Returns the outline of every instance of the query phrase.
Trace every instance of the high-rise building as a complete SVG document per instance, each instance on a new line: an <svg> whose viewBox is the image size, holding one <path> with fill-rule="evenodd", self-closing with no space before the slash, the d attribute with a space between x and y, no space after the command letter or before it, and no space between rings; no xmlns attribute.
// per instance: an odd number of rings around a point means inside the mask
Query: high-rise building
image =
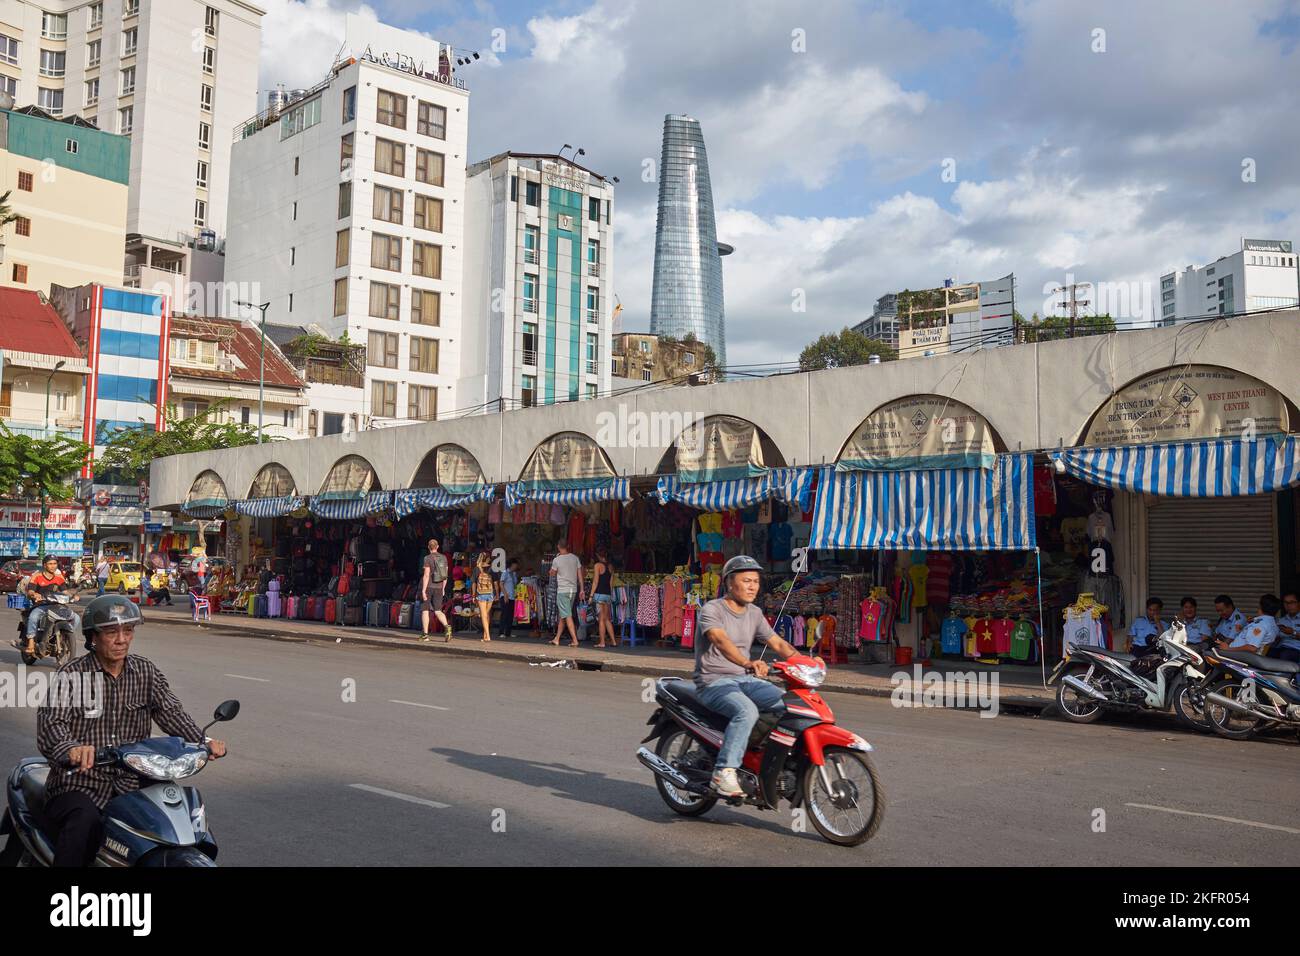
<svg viewBox="0 0 1300 956"><path fill-rule="evenodd" d="M899 338L899 327L897 297L897 293L888 293L877 298L871 317L853 327L854 330L897 349Z"/></svg>
<svg viewBox="0 0 1300 956"><path fill-rule="evenodd" d="M262 10L241 0L0 0L0 92L11 94L17 106L35 105L53 116L80 117L106 131L130 136L130 191L125 225L127 234L183 243L211 229L219 238L225 231L231 138L228 131L255 110Z"/></svg>
<svg viewBox="0 0 1300 956"><path fill-rule="evenodd" d="M469 167L466 188L464 316L459 395L462 407L481 404L485 412L594 397L609 390L612 319L610 307L613 269L612 184L602 176L558 155L506 152Z"/></svg>
<svg viewBox="0 0 1300 956"><path fill-rule="evenodd" d="M225 283L257 290L258 303L269 302L267 322L285 325L317 325L336 340L345 332L352 343L367 345L364 420L378 426L436 418L457 408L456 387L460 358L465 175L469 98L462 82L451 73L450 47L423 36L348 16L345 46L353 54L329 69L325 80L309 90L298 91L242 124L232 152L231 226L226 251Z"/></svg>
<svg viewBox="0 0 1300 956"><path fill-rule="evenodd" d="M689 116L669 114L665 117L659 177L658 208L650 325L650 333L682 339L689 333L712 347L720 367L726 366L725 331L721 256L732 253L732 246L718 243L708 161L699 121Z"/></svg>
<svg viewBox="0 0 1300 956"><path fill-rule="evenodd" d="M1159 325L1172 325L1213 315L1236 314L1270 308L1294 307L1300 299L1300 269L1293 243L1289 240L1264 240L1242 239L1242 250L1199 268L1189 265L1185 270L1164 274L1160 279L1161 299Z"/></svg>

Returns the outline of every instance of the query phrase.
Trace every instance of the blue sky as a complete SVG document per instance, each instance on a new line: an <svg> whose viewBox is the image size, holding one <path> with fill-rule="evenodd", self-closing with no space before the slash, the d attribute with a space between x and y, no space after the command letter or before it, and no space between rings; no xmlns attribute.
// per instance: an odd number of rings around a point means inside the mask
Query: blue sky
<svg viewBox="0 0 1300 956"><path fill-rule="evenodd" d="M685 112L700 118L710 156L720 236L738 250L724 264L729 357L734 364L792 359L809 340L865 318L877 295L902 289L1016 273L1022 312L1043 311L1054 282L1135 283L1148 295L1162 272L1233 253L1243 236L1298 239L1300 175L1296 90L1300 75L1300 0L1101 0L1085 4L1060 0L781 3L668 0L562 0L552 3L416 0L265 0L263 86L318 79L341 38L343 10L359 11L466 49L482 49L484 58L461 71L471 91L471 159L506 149L553 151L565 142L585 146L590 167L621 178L616 205L615 284L627 330L647 328L653 248L655 184L641 181L642 162L657 159L663 114ZM506 50L491 52L493 30L504 30ZM955 182L941 177L946 159L955 170ZM1248 160L1256 174L1246 182L1241 171ZM1142 310L1120 319L1140 323Z"/></svg>

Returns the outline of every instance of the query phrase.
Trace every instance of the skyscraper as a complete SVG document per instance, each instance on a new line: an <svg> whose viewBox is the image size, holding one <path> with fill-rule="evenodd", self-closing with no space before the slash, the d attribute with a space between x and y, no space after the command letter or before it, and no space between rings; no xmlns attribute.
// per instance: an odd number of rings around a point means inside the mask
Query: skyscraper
<svg viewBox="0 0 1300 956"><path fill-rule="evenodd" d="M718 244L708 162L699 121L688 116L670 114L665 117L659 177L658 213L651 310L651 333L680 339L689 333L713 347L719 366L726 367L723 292L720 256L731 253L732 247Z"/></svg>

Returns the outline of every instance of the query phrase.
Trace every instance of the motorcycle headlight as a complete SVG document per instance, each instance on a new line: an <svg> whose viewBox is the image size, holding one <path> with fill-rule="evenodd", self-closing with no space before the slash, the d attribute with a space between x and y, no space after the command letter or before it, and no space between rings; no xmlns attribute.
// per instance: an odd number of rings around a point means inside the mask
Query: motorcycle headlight
<svg viewBox="0 0 1300 956"><path fill-rule="evenodd" d="M173 780L193 775L203 768L207 760L207 753L195 752L173 759L157 754L129 754L122 760L128 767L140 774L159 780Z"/></svg>
<svg viewBox="0 0 1300 956"><path fill-rule="evenodd" d="M824 682L826 675L825 666L800 664L791 666L788 671L793 678L808 687L818 687Z"/></svg>

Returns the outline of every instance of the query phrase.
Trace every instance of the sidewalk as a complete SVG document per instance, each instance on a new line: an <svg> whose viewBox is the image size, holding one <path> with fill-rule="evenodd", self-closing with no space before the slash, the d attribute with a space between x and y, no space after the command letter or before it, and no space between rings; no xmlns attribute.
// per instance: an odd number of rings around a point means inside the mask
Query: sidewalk
<svg viewBox="0 0 1300 956"><path fill-rule="evenodd" d="M413 631L331 625L313 621L255 618L233 613L214 614L210 621L192 623L188 597L179 597L173 607L147 608L147 617L170 624L276 640L336 642L483 658L510 660L528 664L553 665L566 660L578 669L661 676L689 675L694 667L691 651L642 645L600 649L590 645L556 647L534 637L517 636L485 642L464 632L454 635L451 643L421 643ZM933 661L925 672L997 672L999 706L1040 711L1054 700L1054 692L1041 686L1041 669L1013 665L1000 667L965 662ZM850 663L829 665L823 691L887 697L894 691L891 675L900 671L912 677L914 668L860 664L855 656Z"/></svg>

